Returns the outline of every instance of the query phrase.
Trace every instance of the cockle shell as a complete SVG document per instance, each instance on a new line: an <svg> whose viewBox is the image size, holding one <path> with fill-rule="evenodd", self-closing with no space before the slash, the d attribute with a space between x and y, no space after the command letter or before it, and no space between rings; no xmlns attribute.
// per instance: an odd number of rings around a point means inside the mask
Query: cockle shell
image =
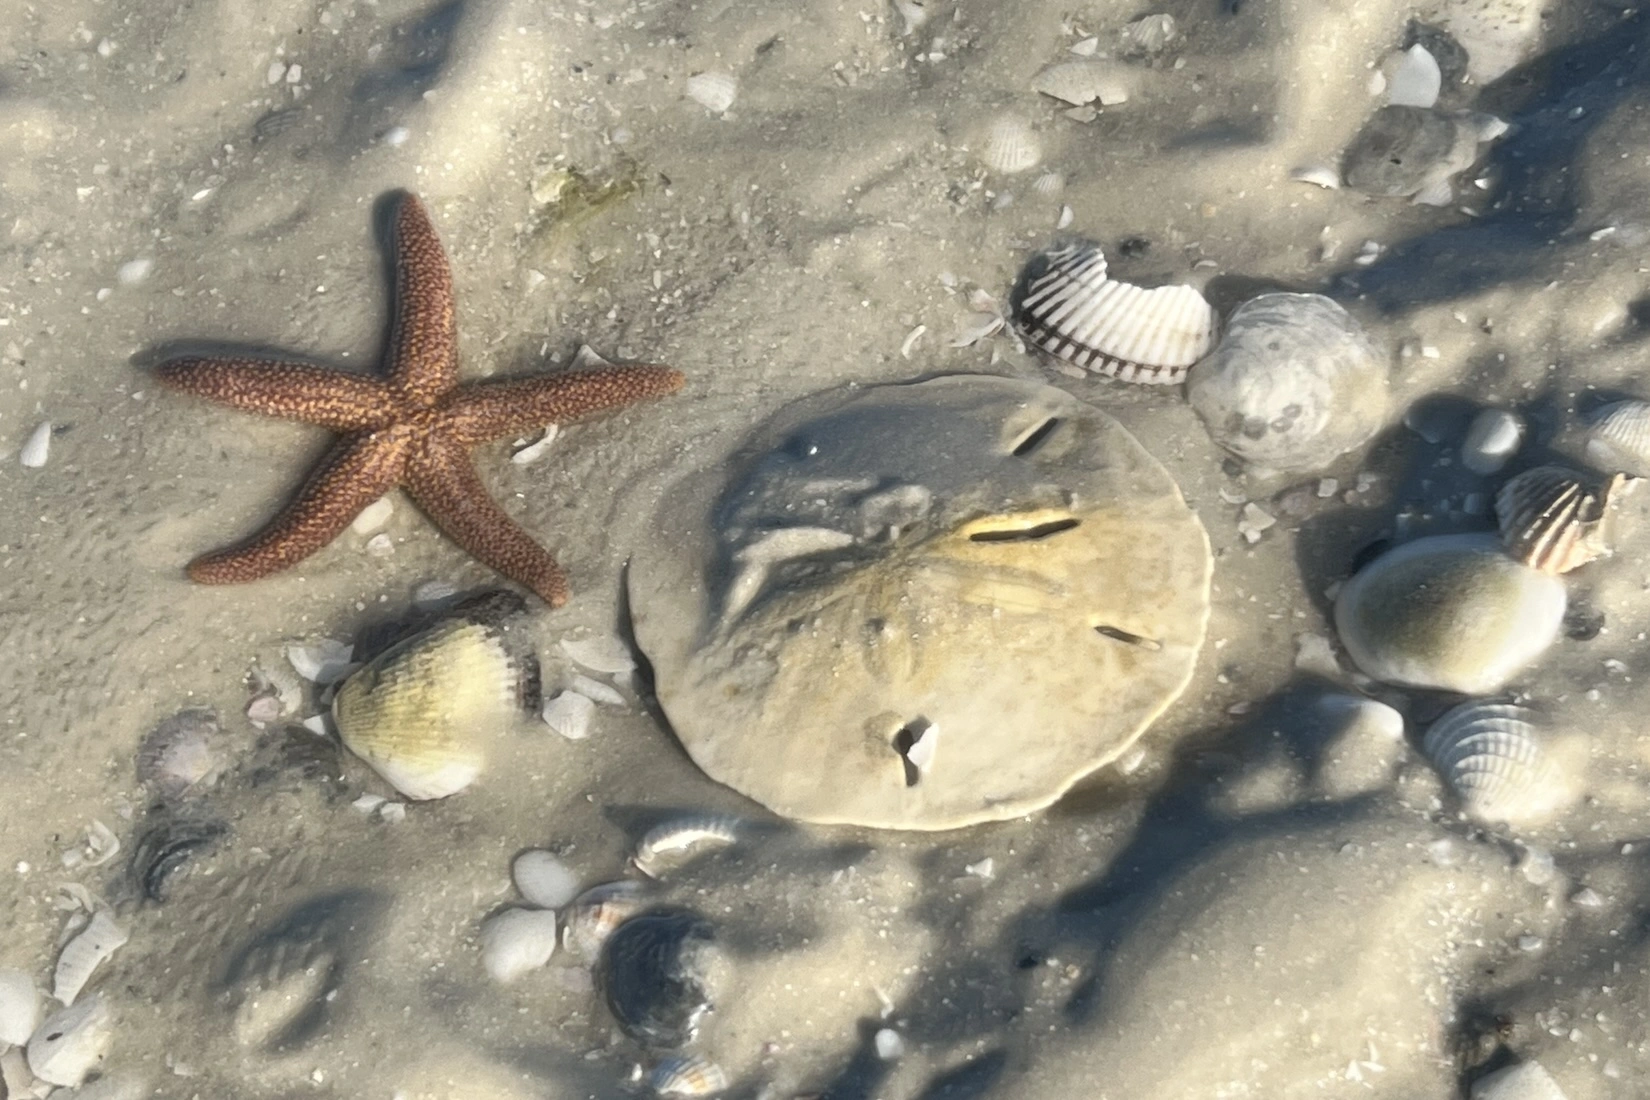
<svg viewBox="0 0 1650 1100"><path fill-rule="evenodd" d="M606 941L623 922L642 910L646 903L645 888L634 881L621 880L596 886L579 895L563 912L562 940L564 947L586 962L593 962L597 960Z"/></svg>
<svg viewBox="0 0 1650 1100"><path fill-rule="evenodd" d="M1513 477L1499 490L1495 502L1500 532L1508 553L1531 567L1553 575L1564 573L1610 553L1607 528L1613 497L1627 478L1619 473L1602 482L1560 466L1540 466Z"/></svg>
<svg viewBox="0 0 1650 1100"><path fill-rule="evenodd" d="M1316 294L1265 293L1243 303L1231 316L1218 346L1191 371L1186 394L1214 441L1243 460L1274 470L1297 471L1321 469L1342 454L1364 444L1384 425L1388 402L1387 363L1358 322L1334 301Z"/></svg>
<svg viewBox="0 0 1650 1100"><path fill-rule="evenodd" d="M207 784L223 768L222 732L215 713L206 708L188 708L161 721L144 737L137 751L136 768L138 780L164 798L175 798L202 784Z"/></svg>
<svg viewBox="0 0 1650 1100"><path fill-rule="evenodd" d="M405 796L417 800L444 798L468 786L484 768L489 742L513 721L520 704L521 670L495 629L465 620L450 620L390 648L353 674L340 688L332 707L341 742Z"/></svg>
<svg viewBox="0 0 1650 1100"><path fill-rule="evenodd" d="M1587 458L1602 470L1623 472L1635 476L1650 476L1650 401L1624 400L1612 403L1598 410L1592 417L1585 444Z"/></svg>
<svg viewBox="0 0 1650 1100"><path fill-rule="evenodd" d="M1010 297L1014 323L1029 340L1048 353L1089 371L1144 384L1176 384L1214 344L1216 317L1210 304L1192 286L1172 285L1149 289L1110 279L1102 249L1093 241L1077 240L1050 248L1033 256L1022 271Z"/></svg>
<svg viewBox="0 0 1650 1100"><path fill-rule="evenodd" d="M1423 751L1458 798L1467 814L1479 820L1515 824L1533 822L1548 815L1567 798L1556 767L1543 747L1533 712L1520 706L1474 700L1451 709L1434 722L1423 741Z"/></svg>
<svg viewBox="0 0 1650 1100"><path fill-rule="evenodd" d="M1530 568L1507 555L1494 535L1429 536L1404 544L1374 560L1344 585L1336 600L1335 621L1340 638L1358 667L1372 678L1394 684L1479 694L1497 691L1554 642L1567 604L1563 581Z"/></svg>
<svg viewBox="0 0 1650 1100"><path fill-rule="evenodd" d="M664 907L645 911L624 922L606 941L597 970L599 983L611 1013L626 1034L647 1046L664 1049L679 1048L694 1040L702 1017L713 1008L713 988L719 984L726 962L709 921L686 909Z"/></svg>
<svg viewBox="0 0 1650 1100"><path fill-rule="evenodd" d="M667 1057L657 1065L649 1076L649 1085L660 1097L690 1097L711 1096L728 1088L728 1077L719 1065L697 1055Z"/></svg>
<svg viewBox="0 0 1650 1100"><path fill-rule="evenodd" d="M997 117L986 128L980 150L980 159L990 170L1004 174L1015 174L1026 171L1040 163L1043 153L1041 139L1029 123L1017 115L1008 114Z"/></svg>

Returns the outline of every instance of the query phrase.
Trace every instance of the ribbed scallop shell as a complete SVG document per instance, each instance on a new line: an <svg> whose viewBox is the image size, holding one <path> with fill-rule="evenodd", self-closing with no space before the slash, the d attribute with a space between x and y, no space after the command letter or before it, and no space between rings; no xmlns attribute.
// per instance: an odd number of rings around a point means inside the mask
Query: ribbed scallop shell
<svg viewBox="0 0 1650 1100"><path fill-rule="evenodd" d="M1081 240L1053 247L1032 257L1018 279L1011 298L1014 322L1026 338L1050 354L1085 369L1124 380L1148 384L1176 384L1184 380L1189 368L1213 348L1217 328L1214 310L1195 288L1178 285L1147 289L1107 278L1106 261L1097 243Z"/></svg>
<svg viewBox="0 0 1650 1100"><path fill-rule="evenodd" d="M1619 473L1602 482L1560 466L1541 466L1511 478L1496 495L1496 510L1503 542L1510 554L1531 567L1553 575L1564 573L1610 553L1605 530L1612 497L1626 478Z"/></svg>
<svg viewBox="0 0 1650 1100"><path fill-rule="evenodd" d="M1598 410L1592 418L1586 441L1587 457L1602 469L1623 472L1637 476L1650 475L1650 401L1625 400L1610 404Z"/></svg>
<svg viewBox="0 0 1650 1100"><path fill-rule="evenodd" d="M1532 711L1515 705L1475 701L1452 708L1434 722L1423 741L1423 752L1458 797L1469 815L1480 820L1518 823L1536 819L1550 812L1562 798L1556 767L1541 746Z"/></svg>
<svg viewBox="0 0 1650 1100"><path fill-rule="evenodd" d="M654 1092L662 1097L691 1097L708 1096L724 1091L728 1086L727 1076L719 1065L697 1055L669 1057L661 1061L650 1074L649 1083Z"/></svg>
<svg viewBox="0 0 1650 1100"><path fill-rule="evenodd" d="M980 154L982 162L993 171L1005 174L1016 174L1036 166L1042 160L1042 146L1040 138L1025 120L1015 115L1004 115L994 120L986 131Z"/></svg>
<svg viewBox="0 0 1650 1100"><path fill-rule="evenodd" d="M522 674L496 630L474 622L451 620L393 646L353 674L340 689L332 706L341 742L405 796L417 800L444 798L468 786L484 767L487 741L511 722L519 704Z"/></svg>

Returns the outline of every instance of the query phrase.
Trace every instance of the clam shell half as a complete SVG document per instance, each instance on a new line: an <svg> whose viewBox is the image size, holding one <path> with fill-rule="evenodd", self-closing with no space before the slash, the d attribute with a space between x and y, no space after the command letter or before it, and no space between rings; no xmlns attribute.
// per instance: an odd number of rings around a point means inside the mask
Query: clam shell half
<svg viewBox="0 0 1650 1100"><path fill-rule="evenodd" d="M1517 824L1542 819L1565 800L1557 767L1543 747L1533 712L1520 706L1474 700L1451 709L1434 722L1423 741L1423 750L1472 818Z"/></svg>
<svg viewBox="0 0 1650 1100"><path fill-rule="evenodd" d="M1496 510L1504 546L1516 559L1540 571L1557 576L1610 553L1606 528L1612 498L1627 478L1619 473L1602 482L1561 466L1541 466L1510 479L1496 495Z"/></svg>

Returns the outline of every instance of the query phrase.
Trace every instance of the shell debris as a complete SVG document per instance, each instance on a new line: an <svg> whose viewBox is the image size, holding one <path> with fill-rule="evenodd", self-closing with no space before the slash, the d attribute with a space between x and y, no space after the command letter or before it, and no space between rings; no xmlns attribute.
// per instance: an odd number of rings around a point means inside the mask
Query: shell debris
<svg viewBox="0 0 1650 1100"><path fill-rule="evenodd" d="M729 1086L727 1076L720 1066L698 1055L667 1057L657 1065L649 1076L649 1085L658 1096L665 1097L688 1097L709 1096L723 1091Z"/></svg>
<svg viewBox="0 0 1650 1100"><path fill-rule="evenodd" d="M570 903L563 914L562 943L567 950L586 962L593 963L599 958L603 945L623 921L641 911L646 903L645 888L640 884L626 879L595 886L581 894Z"/></svg>
<svg viewBox="0 0 1650 1100"><path fill-rule="evenodd" d="M1095 58L1057 62L1044 68L1031 81L1032 90L1073 106L1082 106L1095 102L1103 106L1114 106L1128 101L1134 89L1135 81L1132 70L1127 66L1115 61Z"/></svg>
<svg viewBox="0 0 1650 1100"><path fill-rule="evenodd" d="M685 91L688 96L707 110L719 115L724 113L732 107L739 90L737 78L730 73L719 71L707 71L690 76L685 83Z"/></svg>
<svg viewBox="0 0 1650 1100"><path fill-rule="evenodd" d="M1008 175L1027 171L1041 162L1043 155L1041 140L1031 125L1017 115L1008 114L997 117L987 126L981 146L980 159L992 171Z"/></svg>
<svg viewBox="0 0 1650 1100"><path fill-rule="evenodd" d="M40 995L29 975L21 970L0 968L0 1046L7 1045L19 1046L26 1044L39 1022L40 1010Z"/></svg>
<svg viewBox="0 0 1650 1100"><path fill-rule="evenodd" d="M37 1077L51 1084L75 1089L100 1065L112 1038L112 1018L107 1005L99 994L94 994L74 1005L67 1007L47 1018L28 1041L25 1054L29 1069Z"/></svg>
<svg viewBox="0 0 1650 1100"><path fill-rule="evenodd" d="M1581 473L1558 466L1540 466L1509 479L1496 495L1495 507L1503 543L1512 557L1551 576L1568 572L1611 552L1608 539L1613 500L1627 480L1625 474L1616 474L1601 482Z"/></svg>
<svg viewBox="0 0 1650 1100"><path fill-rule="evenodd" d="M542 720L553 730L568 740L578 741L588 738L593 717L595 704L591 698L577 691L569 689L560 692L545 702L541 714Z"/></svg>
<svg viewBox="0 0 1650 1100"><path fill-rule="evenodd" d="M128 931L117 924L108 909L99 909L86 927L63 947L54 971L53 997L66 1006L72 1005L97 967L113 955L129 938Z"/></svg>
<svg viewBox="0 0 1650 1100"><path fill-rule="evenodd" d="M48 459L50 443L53 432L53 425L48 421L40 423L21 447L19 454L20 464L26 468L36 469L44 467Z"/></svg>
<svg viewBox="0 0 1650 1100"><path fill-rule="evenodd" d="M638 844L632 860L639 871L651 878L658 878L665 870L671 856L688 851L701 844L733 844L745 834L744 822L738 818L722 815L697 815L665 822L649 831Z"/></svg>

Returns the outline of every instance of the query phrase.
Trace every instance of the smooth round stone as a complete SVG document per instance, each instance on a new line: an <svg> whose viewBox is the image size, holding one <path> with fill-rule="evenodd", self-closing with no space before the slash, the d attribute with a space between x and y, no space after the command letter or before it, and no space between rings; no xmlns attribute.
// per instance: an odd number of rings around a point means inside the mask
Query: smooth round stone
<svg viewBox="0 0 1650 1100"><path fill-rule="evenodd" d="M1558 635L1566 605L1566 591L1562 580L1527 567L1507 555L1494 535L1454 535L1423 538L1405 544L1376 559L1345 585L1336 601L1335 620L1342 642L1360 669L1377 681L1481 695L1497 691L1549 647Z"/></svg>
<svg viewBox="0 0 1650 1100"><path fill-rule="evenodd" d="M629 591L635 637L654 666L658 698L684 748L705 772L784 816L815 822L935 830L1018 816L1048 805L1080 777L1123 753L1187 685L1205 634L1212 562L1206 534L1165 469L1113 419L1052 386L986 376L953 377L820 395L785 410L732 454L667 491L652 540L631 561Z"/></svg>
<svg viewBox="0 0 1650 1100"><path fill-rule="evenodd" d="M1190 369L1187 397L1216 443L1256 466L1285 471L1320 470L1342 454L1366 443L1385 423L1388 403L1387 364L1356 320L1332 300L1316 294L1266 293L1244 303L1231 316L1222 339L1210 355Z"/></svg>

